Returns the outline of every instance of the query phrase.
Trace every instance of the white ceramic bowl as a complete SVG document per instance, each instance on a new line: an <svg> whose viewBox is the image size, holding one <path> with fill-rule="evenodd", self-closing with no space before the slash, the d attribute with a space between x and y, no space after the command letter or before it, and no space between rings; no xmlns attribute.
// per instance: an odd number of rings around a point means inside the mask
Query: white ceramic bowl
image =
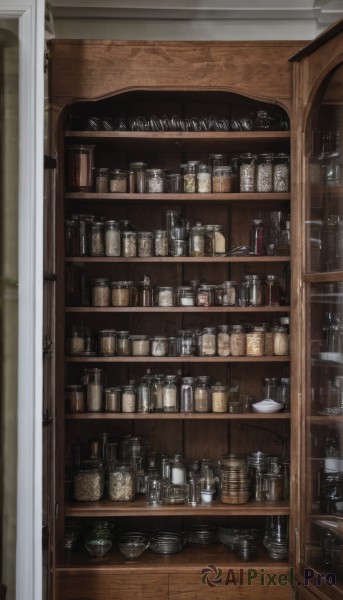
<svg viewBox="0 0 343 600"><path fill-rule="evenodd" d="M281 411L284 407L285 406L281 403L275 402L274 400L270 399L265 399L261 401L252 405L253 412L262 413L272 413Z"/></svg>

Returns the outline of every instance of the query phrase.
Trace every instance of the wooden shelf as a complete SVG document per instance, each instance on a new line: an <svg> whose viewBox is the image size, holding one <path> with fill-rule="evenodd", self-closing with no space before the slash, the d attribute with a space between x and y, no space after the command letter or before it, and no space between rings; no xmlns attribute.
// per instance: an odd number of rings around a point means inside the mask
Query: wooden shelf
<svg viewBox="0 0 343 600"><path fill-rule="evenodd" d="M203 364L212 363L279 363L290 362L290 356L267 356L255 357L247 356L235 357L231 356L227 357L213 356L208 357L200 356L182 356L173 357L169 356L165 357L139 356L123 356L103 357L95 356L91 357L75 356L66 356L64 360L68 363L150 363L205 363Z"/></svg>
<svg viewBox="0 0 343 600"><path fill-rule="evenodd" d="M307 273L303 275L304 282L309 283L334 283L343 281L343 271L333 271L331 272L325 272Z"/></svg>
<svg viewBox="0 0 343 600"><path fill-rule="evenodd" d="M64 312L71 313L137 313L141 314L150 313L189 313L193 314L204 313L256 313L290 313L290 306L278 306L272 307L268 306L250 307L215 306L205 307L162 307L154 306L152 307L66 307Z"/></svg>
<svg viewBox="0 0 343 600"><path fill-rule="evenodd" d="M113 264L114 263L167 263L176 265L182 263L211 263L215 264L222 263L263 263L283 263L290 262L291 258L290 256L240 256L188 257L133 257L129 258L123 257L85 257L66 257L65 260L68 263L105 263Z"/></svg>
<svg viewBox="0 0 343 600"><path fill-rule="evenodd" d="M340 426L341 427L343 427L343 415L314 415L306 417L306 421L309 423L317 424L322 425L332 425L336 424Z"/></svg>
<svg viewBox="0 0 343 600"><path fill-rule="evenodd" d="M165 516L241 516L290 515L290 506L289 501L271 502L256 502L252 501L241 505L235 504L224 504L217 500L209 504L201 504L194 507L183 504L181 505L165 505L153 506L147 504L144 497L140 497L132 502L113 502L109 500L102 500L98 502L72 502L66 503L65 510L66 517L93 517L148 516L152 517Z"/></svg>
<svg viewBox="0 0 343 600"><path fill-rule="evenodd" d="M85 412L83 413L66 413L65 418L70 421L95 420L107 420L111 421L120 420L161 420L165 421L174 420L249 420L286 420L290 419L290 412L271 413L267 414L253 413L169 413L109 413L93 413Z"/></svg>
<svg viewBox="0 0 343 600"><path fill-rule="evenodd" d="M290 141L290 131L236 131L222 132L210 131L198 132L166 131L157 132L151 131L144 132L138 131L64 131L65 138L83 138L95 140L97 139L102 140L106 139L115 140L141 140L145 143L150 140L160 141L162 140L175 141L182 140L203 141L222 140L226 141L231 140L257 140L261 141L265 140L286 141Z"/></svg>
<svg viewBox="0 0 343 600"><path fill-rule="evenodd" d="M84 202L94 202L94 200L101 202L131 202L139 204L154 203L160 204L173 202L198 203L221 202L219 203L242 202L255 202L259 204L264 203L286 201L290 201L290 193L227 193L195 194L187 193L173 194L167 193L159 194L137 193L105 193L101 194L93 192L69 192L65 194L66 201L81 200Z"/></svg>

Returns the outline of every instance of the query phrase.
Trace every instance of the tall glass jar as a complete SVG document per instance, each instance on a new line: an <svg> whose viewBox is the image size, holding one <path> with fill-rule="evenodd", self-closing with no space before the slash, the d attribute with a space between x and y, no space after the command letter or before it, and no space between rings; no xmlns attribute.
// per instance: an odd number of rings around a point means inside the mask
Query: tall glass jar
<svg viewBox="0 0 343 600"><path fill-rule="evenodd" d="M110 305L110 293L109 280L105 278L97 278L93 280L92 291L92 306L97 307L106 307Z"/></svg>
<svg viewBox="0 0 343 600"><path fill-rule="evenodd" d="M94 147L94 145L75 145L66 147L67 159L67 181L66 181L68 190L74 192L91 192L93 188Z"/></svg>
<svg viewBox="0 0 343 600"><path fill-rule="evenodd" d="M115 356L115 344L116 334L115 330L108 329L104 330L98 330L98 352L100 356Z"/></svg>
<svg viewBox="0 0 343 600"><path fill-rule="evenodd" d="M73 324L70 332L67 338L66 343L66 351L68 355L78 355L84 353L86 344L85 337L85 332L84 327L80 324Z"/></svg>
<svg viewBox="0 0 343 600"><path fill-rule="evenodd" d="M250 248L253 253L257 255L266 255L266 230L264 224L263 219L253 219L251 230L250 238Z"/></svg>
<svg viewBox="0 0 343 600"><path fill-rule="evenodd" d="M231 166L219 166L213 168L212 183L212 187L213 193L231 193Z"/></svg>
<svg viewBox="0 0 343 600"><path fill-rule="evenodd" d="M247 193L254 193L256 190L256 155L249 153L240 155L240 170L239 174L240 180L240 192Z"/></svg>
<svg viewBox="0 0 343 600"><path fill-rule="evenodd" d="M262 306L264 302L264 288L262 280L260 276L256 274L251 274L249 275L243 276L247 286L248 300L248 304L252 306Z"/></svg>
<svg viewBox="0 0 343 600"><path fill-rule="evenodd" d="M121 412L121 389L118 387L110 387L104 389L104 408L105 412Z"/></svg>
<svg viewBox="0 0 343 600"><path fill-rule="evenodd" d="M180 394L180 412L194 412L194 391L195 377L183 377L181 381Z"/></svg>
<svg viewBox="0 0 343 600"><path fill-rule="evenodd" d="M65 394L67 409L67 411L73 413L84 412L85 410L84 390L82 385L65 385Z"/></svg>
<svg viewBox="0 0 343 600"><path fill-rule="evenodd" d="M223 289L222 302L223 306L238 306L238 285L236 281L224 281L221 285Z"/></svg>
<svg viewBox="0 0 343 600"><path fill-rule="evenodd" d="M194 391L194 411L197 413L206 413L211 411L212 396L210 384L210 378L206 376L201 376L196 379Z"/></svg>
<svg viewBox="0 0 343 600"><path fill-rule="evenodd" d="M149 307L152 306L152 290L150 282L150 278L144 274L143 279L143 280L139 282L139 306L145 307Z"/></svg>
<svg viewBox="0 0 343 600"><path fill-rule="evenodd" d="M104 374L103 369L99 368L93 368L88 370L87 395L87 408L88 412L101 412L103 408L103 386Z"/></svg>
<svg viewBox="0 0 343 600"><path fill-rule="evenodd" d="M264 288L264 300L266 306L280 306L280 286L278 278L276 275L268 274L266 276Z"/></svg>
<svg viewBox="0 0 343 600"><path fill-rule="evenodd" d="M93 221L91 224L91 238L90 251L90 255L94 257L105 256L105 226L103 222L97 221Z"/></svg>
<svg viewBox="0 0 343 600"><path fill-rule="evenodd" d="M154 407L155 412L163 412L163 383L165 378L164 374L154 374L151 384L151 402Z"/></svg>
<svg viewBox="0 0 343 600"><path fill-rule="evenodd" d="M193 356L196 352L194 336L192 330L179 330L178 337L180 341L179 354L181 356Z"/></svg>
<svg viewBox="0 0 343 600"><path fill-rule="evenodd" d="M166 230L155 230L154 233L154 255L157 256L168 256L169 252L169 246L168 231Z"/></svg>
<svg viewBox="0 0 343 600"><path fill-rule="evenodd" d="M121 256L128 258L135 257L137 254L137 233L133 231L121 231Z"/></svg>
<svg viewBox="0 0 343 600"><path fill-rule="evenodd" d="M211 168L204 164L200 164L198 168L197 177L197 189L198 193L210 193L212 188L211 173Z"/></svg>
<svg viewBox="0 0 343 600"><path fill-rule="evenodd" d="M133 465L113 462L110 466L109 471L108 496L111 501L124 502L130 502L134 500L136 493L136 479L135 470Z"/></svg>
<svg viewBox="0 0 343 600"><path fill-rule="evenodd" d="M208 327L202 329L201 334L199 340L199 356L216 356L216 351L217 331L215 327Z"/></svg>
<svg viewBox="0 0 343 600"><path fill-rule="evenodd" d="M171 375L166 375L164 380L162 396L162 400L163 412L178 412L179 408L178 388L177 381L177 376Z"/></svg>
<svg viewBox="0 0 343 600"><path fill-rule="evenodd" d="M257 192L262 193L268 193L273 191L273 159L271 154L259 154L257 157L257 169L256 188Z"/></svg>
<svg viewBox="0 0 343 600"><path fill-rule="evenodd" d="M117 331L116 334L116 355L119 356L127 356L131 355L131 341L129 331Z"/></svg>
<svg viewBox="0 0 343 600"><path fill-rule="evenodd" d="M76 220L67 219L65 222L65 256L70 257L77 256L79 255L78 242L78 235L77 237L78 229L78 224Z"/></svg>
<svg viewBox="0 0 343 600"><path fill-rule="evenodd" d="M135 385L125 385L121 387L121 409L123 413L134 413L136 410L136 400Z"/></svg>
<svg viewBox="0 0 343 600"><path fill-rule="evenodd" d="M185 166L183 173L183 192L186 193L196 193L197 189L197 182L196 169L195 165L191 165L189 164Z"/></svg>
<svg viewBox="0 0 343 600"><path fill-rule="evenodd" d="M233 356L242 356L246 355L246 333L243 325L238 324L236 325L232 325L231 329L230 342L230 354Z"/></svg>
<svg viewBox="0 0 343 600"><path fill-rule="evenodd" d="M142 162L130 162L129 165L129 193L145 193L146 189L146 163Z"/></svg>
<svg viewBox="0 0 343 600"><path fill-rule="evenodd" d="M149 413L151 409L151 393L150 386L149 382L141 378L137 386L136 390L137 412L140 413Z"/></svg>
<svg viewBox="0 0 343 600"><path fill-rule="evenodd" d="M284 326L278 326L273 328L274 338L274 355L279 356L285 356L289 355L289 335L288 328Z"/></svg>
<svg viewBox="0 0 343 600"><path fill-rule="evenodd" d="M218 356L230 356L230 340L229 325L222 325L217 327L217 352Z"/></svg>
<svg viewBox="0 0 343 600"><path fill-rule="evenodd" d="M194 257L199 257L205 255L205 229L200 223L196 223L190 230L189 243L189 256Z"/></svg>
<svg viewBox="0 0 343 600"><path fill-rule="evenodd" d="M185 483L186 479L186 468L183 462L182 455L180 454L175 454L170 464L170 478L173 484L179 485Z"/></svg>
<svg viewBox="0 0 343 600"><path fill-rule="evenodd" d="M137 234L137 255L140 257L149 257L153 256L153 233L146 231L138 231Z"/></svg>
<svg viewBox="0 0 343 600"><path fill-rule="evenodd" d="M111 281L111 305L115 307L125 307L130 306L130 289L129 282L125 281Z"/></svg>
<svg viewBox="0 0 343 600"><path fill-rule="evenodd" d="M217 413L222 413L227 412L228 406L228 391L227 386L216 384L211 386L212 398L212 412Z"/></svg>
<svg viewBox="0 0 343 600"><path fill-rule="evenodd" d="M146 169L146 193L164 193L164 177L162 169Z"/></svg>
<svg viewBox="0 0 343 600"><path fill-rule="evenodd" d="M273 191L277 193L284 193L289 192L290 186L290 159L289 155L280 153L274 155L273 185Z"/></svg>
<svg viewBox="0 0 343 600"><path fill-rule="evenodd" d="M110 192L109 191L109 169L107 168L99 168L95 169L95 192L101 194Z"/></svg>
<svg viewBox="0 0 343 600"><path fill-rule="evenodd" d="M247 342L247 350L246 352L247 356L264 356L265 352L265 331L263 327L255 326L251 331L247 332L246 336Z"/></svg>
<svg viewBox="0 0 343 600"><path fill-rule="evenodd" d="M120 256L121 250L121 239L120 226L119 222L112 220L105 222L105 256Z"/></svg>

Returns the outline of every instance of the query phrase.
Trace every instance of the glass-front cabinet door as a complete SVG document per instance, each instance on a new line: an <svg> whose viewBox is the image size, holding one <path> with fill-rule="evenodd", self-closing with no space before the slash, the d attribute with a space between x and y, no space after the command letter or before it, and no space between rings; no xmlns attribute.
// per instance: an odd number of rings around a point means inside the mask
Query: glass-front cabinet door
<svg viewBox="0 0 343 600"><path fill-rule="evenodd" d="M343 26L341 22L295 57L295 80L299 91L295 104L298 146L295 166L298 173L295 192L299 199L295 225L298 236L295 260L295 285L294 302L298 304L296 323L293 342L305 350L300 355L295 384L299 401L296 415L300 449L298 487L295 498L298 497L300 509L297 531L299 535L296 595L300 598L316 597L343 598L343 173L342 168L343 136Z"/></svg>

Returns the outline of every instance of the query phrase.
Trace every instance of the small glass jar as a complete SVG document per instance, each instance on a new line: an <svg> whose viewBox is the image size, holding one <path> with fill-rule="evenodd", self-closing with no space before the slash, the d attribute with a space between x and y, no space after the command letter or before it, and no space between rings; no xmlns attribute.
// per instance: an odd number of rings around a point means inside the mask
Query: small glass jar
<svg viewBox="0 0 343 600"><path fill-rule="evenodd" d="M205 225L205 255L208 256L224 255L226 250L226 242L224 232L224 226L217 224L212 225Z"/></svg>
<svg viewBox="0 0 343 600"><path fill-rule="evenodd" d="M88 370L87 392L87 408L88 412L101 412L103 408L103 382L104 376L103 369L97 368L93 368Z"/></svg>
<svg viewBox="0 0 343 600"><path fill-rule="evenodd" d="M135 257L137 254L137 233L133 231L121 231L121 256L128 258Z"/></svg>
<svg viewBox="0 0 343 600"><path fill-rule="evenodd" d="M274 155L273 185L273 191L277 193L285 193L289 192L290 186L290 160L289 155L280 153Z"/></svg>
<svg viewBox="0 0 343 600"><path fill-rule="evenodd" d="M112 220L105 222L105 255L110 257L115 255L116 257L120 256L121 250L121 237L120 226L119 222Z"/></svg>
<svg viewBox="0 0 343 600"><path fill-rule="evenodd" d="M167 354L168 348L167 337L161 336L153 336L150 341L150 352L151 356L156 356L154 357L162 356L166 356Z"/></svg>
<svg viewBox="0 0 343 600"><path fill-rule="evenodd" d="M85 334L84 329L82 325L75 324L73 325L70 333L67 338L66 343L66 351L68 355L78 355L84 353L86 345Z"/></svg>
<svg viewBox="0 0 343 600"><path fill-rule="evenodd" d="M191 286L178 286L176 289L176 305L181 306L195 306L195 293Z"/></svg>
<svg viewBox="0 0 343 600"><path fill-rule="evenodd" d="M128 174L129 192L132 193L145 193L146 189L146 163L142 162L130 162L129 165L129 176Z"/></svg>
<svg viewBox="0 0 343 600"><path fill-rule="evenodd" d="M104 408L105 412L121 412L121 389L118 387L110 387L104 389Z"/></svg>
<svg viewBox="0 0 343 600"><path fill-rule="evenodd" d="M151 384L151 403L154 408L154 412L162 412L163 408L163 390L164 374L155 374L152 379Z"/></svg>
<svg viewBox="0 0 343 600"><path fill-rule="evenodd" d="M99 168L95 169L95 189L96 193L100 193L101 194L110 192L109 191L109 169L107 168Z"/></svg>
<svg viewBox="0 0 343 600"><path fill-rule="evenodd" d="M144 307L148 307L152 306L152 290L150 282L150 278L144 274L143 279L143 280L139 282L139 300L138 305Z"/></svg>
<svg viewBox="0 0 343 600"><path fill-rule="evenodd" d="M108 496L111 501L124 502L129 502L133 501L136 495L136 476L134 466L129 464L117 463L113 462L110 466L109 471Z"/></svg>
<svg viewBox="0 0 343 600"><path fill-rule="evenodd" d="M217 333L215 327L208 327L202 329L199 338L199 356L216 356L216 343Z"/></svg>
<svg viewBox="0 0 343 600"><path fill-rule="evenodd" d="M262 306L264 303L264 288L262 280L260 276L256 274L252 274L244 276L244 279L247 286L248 304L252 306Z"/></svg>
<svg viewBox="0 0 343 600"><path fill-rule="evenodd" d="M111 306L118 307L125 307L130 306L130 287L129 282L125 281L111 281Z"/></svg>
<svg viewBox="0 0 343 600"><path fill-rule="evenodd" d="M135 385L125 385L121 387L121 409L123 413L134 413L136 410L136 400Z"/></svg>
<svg viewBox="0 0 343 600"><path fill-rule="evenodd" d="M101 463L88 463L82 463L81 467L74 475L73 485L74 489L74 500L80 502L96 502L102 499L104 492L104 472Z"/></svg>
<svg viewBox="0 0 343 600"><path fill-rule="evenodd" d="M271 154L259 154L257 157L257 164L256 187L256 191L260 193L267 193L272 192L273 188L273 159Z"/></svg>
<svg viewBox="0 0 343 600"><path fill-rule="evenodd" d="M174 288L169 286L155 286L154 291L154 305L162 307L170 307L175 305L174 292Z"/></svg>
<svg viewBox="0 0 343 600"><path fill-rule="evenodd" d="M185 483L186 479L186 468L183 462L182 455L180 454L175 454L170 464L170 479L174 485L181 485Z"/></svg>
<svg viewBox="0 0 343 600"><path fill-rule="evenodd" d="M265 352L265 332L263 327L254 327L252 331L247 332L246 336L247 344L247 348L246 352L247 356L264 356Z"/></svg>
<svg viewBox="0 0 343 600"><path fill-rule="evenodd" d="M188 245L186 240L179 240L171 239L170 242L170 255L174 257L176 257L187 256L187 245Z"/></svg>
<svg viewBox="0 0 343 600"><path fill-rule="evenodd" d="M164 178L162 169L146 169L146 193L164 193Z"/></svg>
<svg viewBox="0 0 343 600"><path fill-rule="evenodd" d="M181 215L180 210L174 209L169 209L164 211L163 212L163 220L164 230L168 231L169 232L173 227L177 227L180 223L181 219Z"/></svg>
<svg viewBox="0 0 343 600"><path fill-rule="evenodd" d="M226 163L226 155L221 153L210 153L209 156L209 160L212 171L214 167L220 167L225 165Z"/></svg>
<svg viewBox="0 0 343 600"><path fill-rule="evenodd" d="M91 241L91 223L95 220L93 215L88 215L82 214L78 216L78 237L77 235L78 243L78 256L86 256L90 255Z"/></svg>
<svg viewBox="0 0 343 600"><path fill-rule="evenodd" d="M180 392L180 412L194 412L194 393L195 377L183 377L181 381Z"/></svg>
<svg viewBox="0 0 343 600"><path fill-rule="evenodd" d="M231 166L219 166L213 168L212 183L212 187L213 193L231 193Z"/></svg>
<svg viewBox="0 0 343 600"><path fill-rule="evenodd" d="M93 280L92 291L92 306L97 307L106 307L110 305L110 293L109 280L105 278L97 278Z"/></svg>
<svg viewBox="0 0 343 600"><path fill-rule="evenodd" d="M169 246L168 231L166 230L155 230L154 233L154 255L157 256L161 256L163 257L168 256L169 252Z"/></svg>
<svg viewBox="0 0 343 600"><path fill-rule="evenodd" d="M142 378L141 379L136 387L136 397L137 413L147 413L152 412L151 401L150 387L150 383Z"/></svg>
<svg viewBox="0 0 343 600"><path fill-rule="evenodd" d="M252 224L250 236L250 248L253 253L258 256L266 254L266 230L262 219L253 219Z"/></svg>
<svg viewBox="0 0 343 600"><path fill-rule="evenodd" d="M230 356L230 340L229 325L222 325L217 327L217 356Z"/></svg>
<svg viewBox="0 0 343 600"><path fill-rule="evenodd" d="M66 169L67 175L66 182L68 190L72 192L91 192L93 188L93 177L94 155L94 145L75 145L66 147L67 161Z"/></svg>
<svg viewBox="0 0 343 600"><path fill-rule="evenodd" d="M177 376L171 375L166 375L163 386L162 395L162 400L163 412L178 412L179 406L178 391L177 380Z"/></svg>
<svg viewBox="0 0 343 600"><path fill-rule="evenodd" d="M127 356L131 355L131 340L130 338L129 331L117 331L116 334L116 355L119 356Z"/></svg>
<svg viewBox="0 0 343 600"><path fill-rule="evenodd" d="M204 307L213 306L214 304L214 291L216 286L202 285L200 285L197 290L196 293L196 305L199 306L206 306Z"/></svg>
<svg viewBox="0 0 343 600"><path fill-rule="evenodd" d="M201 257L205 255L205 229L201 224L197 224L190 229L189 242L189 256L194 257Z"/></svg>
<svg viewBox="0 0 343 600"><path fill-rule="evenodd" d="M217 306L222 306L223 304L223 287L220 285L216 286L215 285L214 296L214 304Z"/></svg>
<svg viewBox="0 0 343 600"><path fill-rule="evenodd" d="M239 174L240 180L240 192L247 193L254 193L256 190L256 155L249 153L245 153L240 156L240 170Z"/></svg>
<svg viewBox="0 0 343 600"><path fill-rule="evenodd" d="M198 168L197 177L197 189L198 193L211 193L212 187L211 168L204 164L200 164Z"/></svg>
<svg viewBox="0 0 343 600"><path fill-rule="evenodd" d="M194 412L199 413L205 413L210 412L211 408L212 398L211 388L209 382L209 377L203 376L205 377L197 377L194 390Z"/></svg>
<svg viewBox="0 0 343 600"><path fill-rule="evenodd" d="M279 356L285 356L289 355L289 335L288 328L283 326L278 326L273 328L274 340L274 355Z"/></svg>
<svg viewBox="0 0 343 600"><path fill-rule="evenodd" d="M182 184L183 182L183 192L186 193L196 193L197 189L197 181L196 168L194 164L188 164L184 167L182 179L183 178Z"/></svg>
<svg viewBox="0 0 343 600"><path fill-rule="evenodd" d="M67 385L65 388L65 394L67 407L67 411L72 413L85 412L85 406L84 389L82 385Z"/></svg>
<svg viewBox="0 0 343 600"><path fill-rule="evenodd" d="M137 253L139 257L149 257L153 256L153 234L154 233L150 232L141 231L137 233Z"/></svg>
<svg viewBox="0 0 343 600"><path fill-rule="evenodd" d="M111 193L126 193L128 186L128 174L126 170L118 169L114 169L110 171L110 178L109 185Z"/></svg>
<svg viewBox="0 0 343 600"><path fill-rule="evenodd" d="M93 221L91 224L91 238L90 251L90 255L94 257L105 256L105 226L103 222Z"/></svg>
<svg viewBox="0 0 343 600"><path fill-rule="evenodd" d="M115 356L115 351L116 331L107 329L108 330L98 330L98 350L99 356Z"/></svg>
<svg viewBox="0 0 343 600"><path fill-rule="evenodd" d="M79 255L78 240L78 223L76 220L67 219L65 222L65 256L70 257L74 257Z"/></svg>
<svg viewBox="0 0 343 600"><path fill-rule="evenodd" d="M231 329L230 340L230 354L233 356L242 356L246 355L246 333L244 329L243 325L238 324L236 325L232 325Z"/></svg>
<svg viewBox="0 0 343 600"><path fill-rule="evenodd" d="M223 287L222 304L224 306L238 306L238 285L236 281L224 281L221 285L222 289Z"/></svg>
<svg viewBox="0 0 343 600"><path fill-rule="evenodd" d="M193 333L191 330L181 330L178 332L179 346L179 356L191 356L195 355L196 351L195 345L195 341Z"/></svg>
<svg viewBox="0 0 343 600"><path fill-rule="evenodd" d="M147 335L132 335L131 338L131 342L132 356L148 356L149 354L150 347L149 336Z"/></svg>
<svg viewBox="0 0 343 600"><path fill-rule="evenodd" d="M168 337L168 356L180 356L180 337L176 336L172 336Z"/></svg>
<svg viewBox="0 0 343 600"><path fill-rule="evenodd" d="M223 413L227 412L228 404L228 393L227 386L220 385L216 384L211 387L212 397L212 412L217 413Z"/></svg>
<svg viewBox="0 0 343 600"><path fill-rule="evenodd" d="M278 278L276 275L268 274L266 277L264 287L264 300L266 306L280 306L280 286Z"/></svg>
<svg viewBox="0 0 343 600"><path fill-rule="evenodd" d="M181 193L182 189L182 185L181 174L177 173L170 173L166 175L165 186L166 190L164 190L168 193Z"/></svg>

